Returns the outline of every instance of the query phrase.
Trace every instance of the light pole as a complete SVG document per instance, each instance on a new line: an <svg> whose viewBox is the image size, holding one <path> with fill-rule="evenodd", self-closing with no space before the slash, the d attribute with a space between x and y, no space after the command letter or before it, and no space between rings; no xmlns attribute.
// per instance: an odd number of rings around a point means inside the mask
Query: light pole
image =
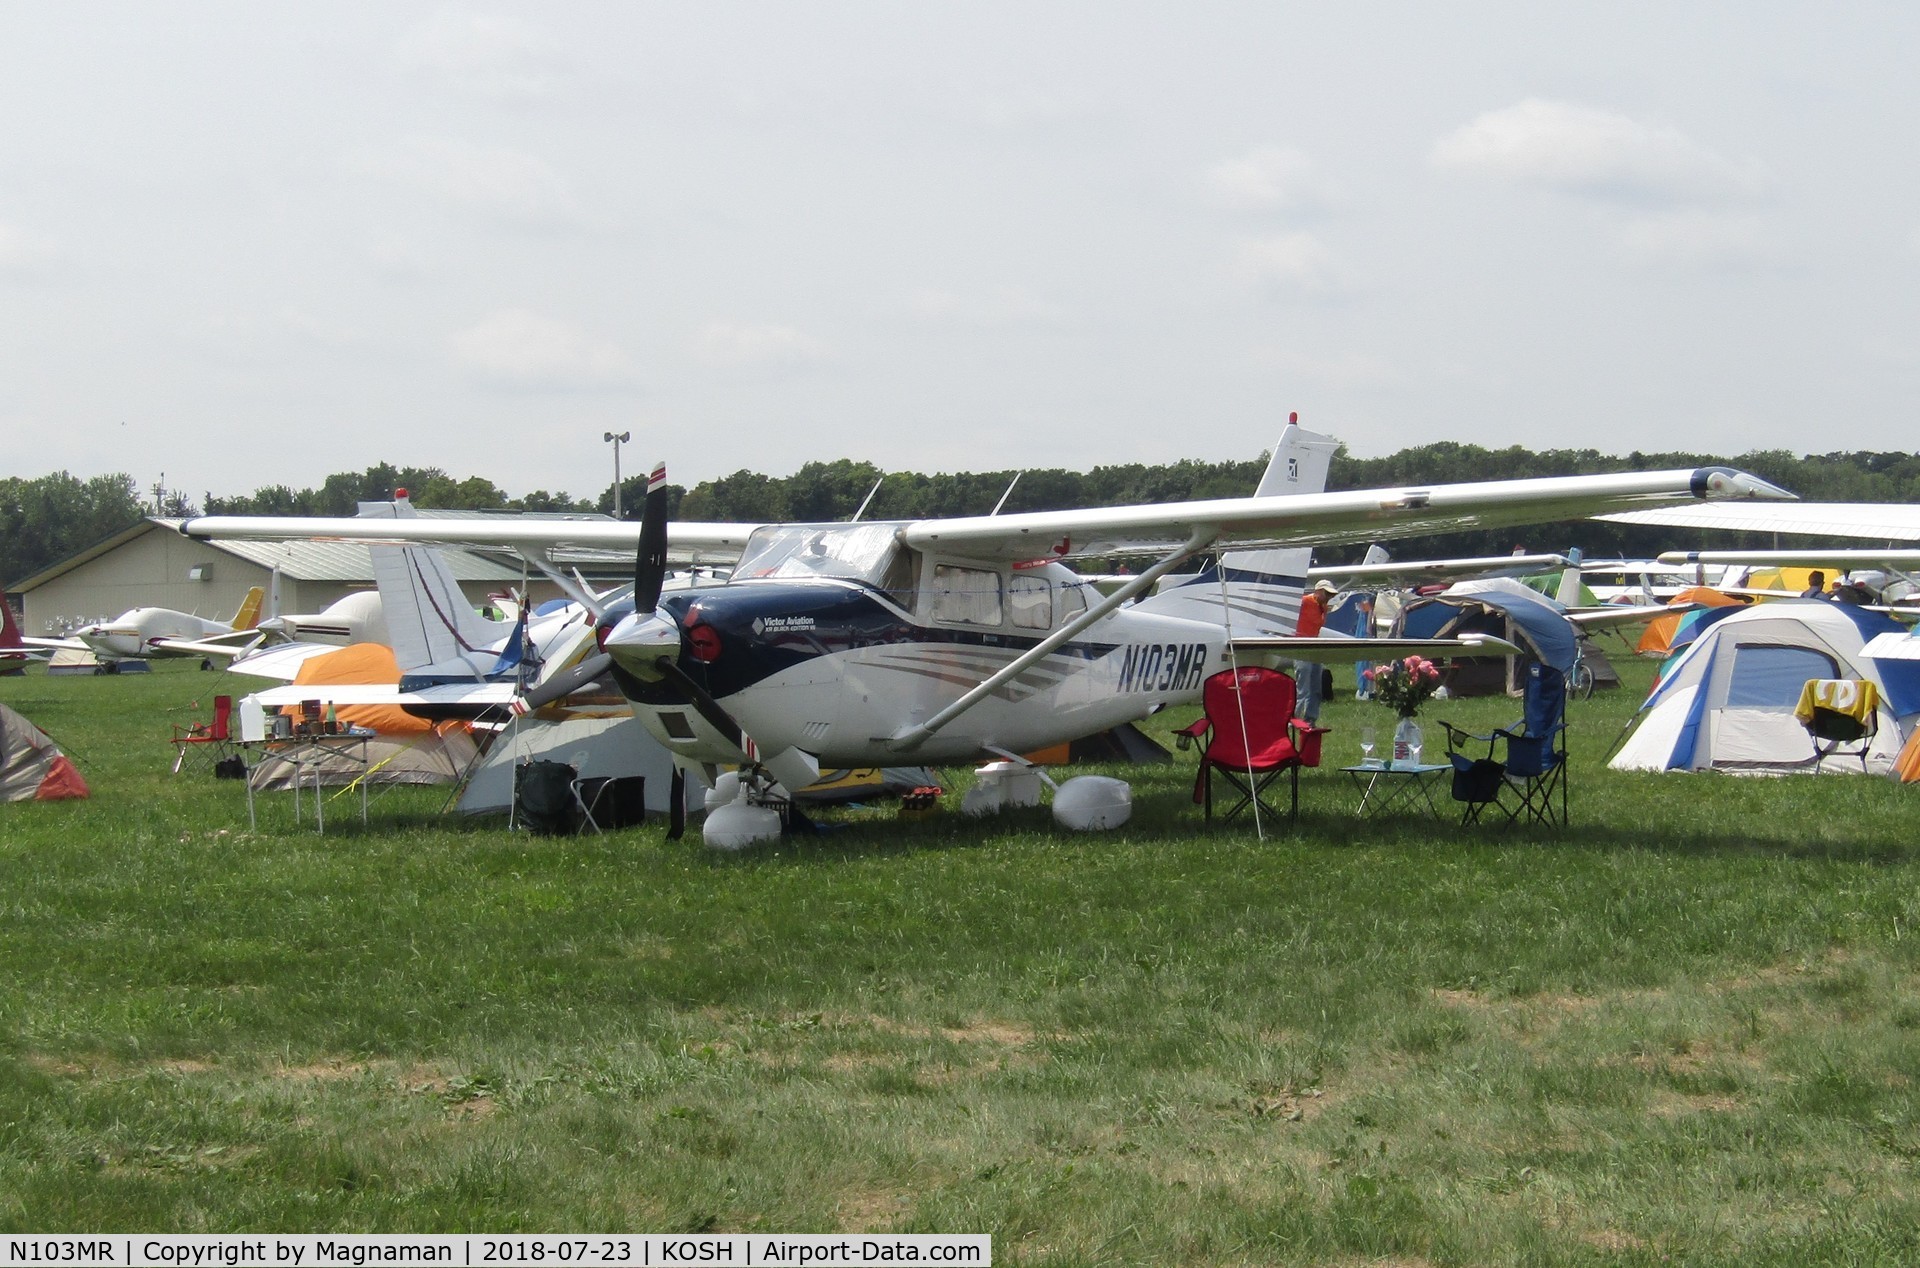
<svg viewBox="0 0 1920 1268"><path fill-rule="evenodd" d="M631 440L631 431L625 431L617 434L609 431L603 434L603 440L612 443L614 456L613 514L616 521L622 517L621 506L621 484L619 454L620 445Z"/></svg>

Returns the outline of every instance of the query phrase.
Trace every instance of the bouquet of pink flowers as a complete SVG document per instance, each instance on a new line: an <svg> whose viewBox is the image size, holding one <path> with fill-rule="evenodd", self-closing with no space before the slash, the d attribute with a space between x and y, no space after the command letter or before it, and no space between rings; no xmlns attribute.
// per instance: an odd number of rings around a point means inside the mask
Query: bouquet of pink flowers
<svg viewBox="0 0 1920 1268"><path fill-rule="evenodd" d="M1373 698L1393 708L1401 717L1416 717L1419 706L1433 694L1440 684L1440 669L1430 660L1414 654L1400 660L1387 661L1366 671Z"/></svg>

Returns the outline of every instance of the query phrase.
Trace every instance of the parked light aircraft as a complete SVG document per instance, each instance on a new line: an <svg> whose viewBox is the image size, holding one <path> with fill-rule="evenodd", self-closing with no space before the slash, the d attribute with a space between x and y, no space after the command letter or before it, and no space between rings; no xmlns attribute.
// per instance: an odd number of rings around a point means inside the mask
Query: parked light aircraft
<svg viewBox="0 0 1920 1268"><path fill-rule="evenodd" d="M369 543L376 590L348 595L320 613L271 616L259 623L271 642L239 650L227 668L246 675L291 681L307 659L355 642L380 642L390 647L403 676L400 684L317 684L262 694L261 701L268 705L311 699L340 704L398 704L428 716L472 718L506 710L528 690L548 686L598 650L594 628L604 617L609 596L594 594L578 581L548 570L554 581L577 597L550 610L498 620L475 613L437 547ZM405 489L391 501L361 503L358 522L418 521ZM570 686L585 686L585 681L571 675Z"/></svg>
<svg viewBox="0 0 1920 1268"><path fill-rule="evenodd" d="M242 645L253 638L265 591L260 586L249 589L232 621L222 622L171 609L152 607L133 608L115 619L82 625L66 638L25 637L23 641L29 646L58 650L89 651L109 668L124 660L208 655L210 641L237 640Z"/></svg>
<svg viewBox="0 0 1920 1268"><path fill-rule="evenodd" d="M1751 474L1714 468L1273 496L939 520L821 524L707 525L665 523L663 469L655 469L643 523L413 520L382 525L357 521L202 517L181 525L188 537L305 537L486 544L537 552L575 546L639 548L634 612L608 631L604 650L636 714L683 766L709 781L717 763L757 764L789 787L804 785L817 767L965 760L983 751L1022 753L1146 716L1160 707L1197 698L1203 680L1244 653L1324 659L1324 643L1291 637L1304 568L1287 573L1235 566L1268 551L1561 520L1643 505L1709 497L1790 498ZM1157 561L1111 595L1098 596L1062 560L1154 549ZM725 585L662 595L668 549L739 561ZM1203 551L1234 547L1217 583L1141 598L1160 578ZM1283 481L1324 441L1289 426L1273 454ZM1363 657L1393 654L1355 641Z"/></svg>
<svg viewBox="0 0 1920 1268"><path fill-rule="evenodd" d="M29 647L21 635L16 623L11 605L0 596L0 674L19 674L30 661L44 658L47 654L46 650Z"/></svg>

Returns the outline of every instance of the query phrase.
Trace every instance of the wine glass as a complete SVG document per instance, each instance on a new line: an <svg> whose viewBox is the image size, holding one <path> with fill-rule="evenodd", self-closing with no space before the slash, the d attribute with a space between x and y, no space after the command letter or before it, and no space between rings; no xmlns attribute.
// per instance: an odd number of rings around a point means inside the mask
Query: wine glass
<svg viewBox="0 0 1920 1268"><path fill-rule="evenodd" d="M1376 732L1373 726L1362 726L1359 735L1359 741L1363 756L1362 761L1362 766L1373 766L1373 755L1376 745Z"/></svg>

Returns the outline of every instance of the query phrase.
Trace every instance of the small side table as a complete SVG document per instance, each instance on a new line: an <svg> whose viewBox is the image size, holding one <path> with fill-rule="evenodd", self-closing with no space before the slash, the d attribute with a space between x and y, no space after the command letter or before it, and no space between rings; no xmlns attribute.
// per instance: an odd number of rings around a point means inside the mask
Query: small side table
<svg viewBox="0 0 1920 1268"><path fill-rule="evenodd" d="M1342 768L1362 794L1357 816L1365 818L1394 814L1424 814L1441 821L1446 817L1435 797L1435 790L1445 787L1452 770L1451 764L1400 764L1347 766Z"/></svg>

